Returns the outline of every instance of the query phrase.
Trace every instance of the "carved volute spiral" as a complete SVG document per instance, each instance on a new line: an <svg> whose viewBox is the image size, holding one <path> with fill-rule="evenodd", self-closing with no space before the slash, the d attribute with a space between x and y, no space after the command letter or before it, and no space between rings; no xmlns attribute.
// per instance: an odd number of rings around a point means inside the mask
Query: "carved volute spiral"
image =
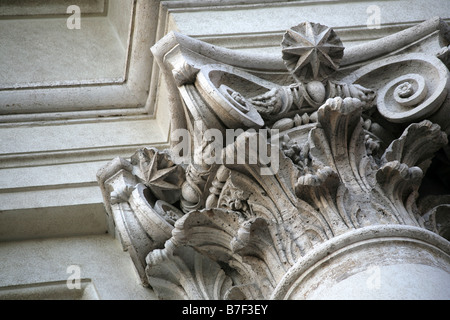
<svg viewBox="0 0 450 320"><path fill-rule="evenodd" d="M179 35L165 38L159 52L161 69L168 69L164 74L173 85L170 101L174 117L185 117L187 124L186 140L167 151L150 150L139 151L129 160L120 159L109 165L108 173L102 175L103 193L126 247L130 249L141 276L161 299L305 299L334 288L342 298L343 281L348 277L361 288L362 271L376 265L386 271L422 264L437 274L449 273L442 298L450 296L450 186L437 183L439 179L449 181L450 155L448 137L450 131L449 64L440 58L436 46L449 45L450 39L442 40L448 29L440 20L431 20L419 26L424 40L417 38L417 28L363 44L359 49L348 48L345 57L342 42L332 29L317 23L304 22L288 30L282 40L282 56L285 65L242 53L238 54ZM184 149L191 152L185 162L174 161ZM406 273L406 292L414 279ZM424 276L419 286L431 279Z"/></svg>

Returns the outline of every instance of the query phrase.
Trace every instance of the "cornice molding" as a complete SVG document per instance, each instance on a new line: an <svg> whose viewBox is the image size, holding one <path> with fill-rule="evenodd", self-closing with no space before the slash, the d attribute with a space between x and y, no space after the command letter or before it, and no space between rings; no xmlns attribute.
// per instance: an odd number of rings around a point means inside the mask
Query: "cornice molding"
<svg viewBox="0 0 450 320"><path fill-rule="evenodd" d="M0 122L4 123L21 122L34 122L67 120L84 118L89 119L104 117L124 117L142 115L153 116L153 110L147 104L150 85L152 58L149 48L155 41L156 25L159 2L137 1L131 1L130 21L123 23L129 27L126 39L117 39L117 46L121 47L124 41L123 56L120 65L108 66L116 69L123 70L118 77L113 79L95 78L97 70L94 70L92 79L84 79L70 78L71 75L64 74L64 80L44 81L40 83L33 83L30 88L30 79L24 87L18 83L12 88L8 87L0 90ZM112 30L114 23L106 20L114 18L109 7L109 16L92 17L86 14L85 19L85 29L93 25L104 22L112 29L111 33L118 38L117 34L125 35L122 26L117 26L118 30ZM95 32L90 34L83 33L82 39L76 38L78 42L87 41L96 41ZM54 19L59 19L63 29L69 15ZM78 57L72 62L75 64L84 57ZM51 70L50 66L41 66L41 68ZM28 20L24 19L24 25L25 31ZM3 22L6 23L15 21L10 19ZM83 32L83 28L72 32ZM43 30L42 37L46 36Z"/></svg>

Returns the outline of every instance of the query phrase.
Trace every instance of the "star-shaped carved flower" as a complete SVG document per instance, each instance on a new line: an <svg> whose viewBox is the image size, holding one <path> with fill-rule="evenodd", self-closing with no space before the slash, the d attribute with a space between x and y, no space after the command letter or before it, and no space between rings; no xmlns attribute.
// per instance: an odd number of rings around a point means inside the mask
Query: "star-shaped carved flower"
<svg viewBox="0 0 450 320"><path fill-rule="evenodd" d="M316 23L304 22L292 28L285 33L282 43L282 57L288 70L297 78L305 78L305 80L320 80L326 78L339 68L339 64L343 56L344 47L336 33L329 27Z"/></svg>
<svg viewBox="0 0 450 320"><path fill-rule="evenodd" d="M171 161L169 155L163 152L162 153L155 149L141 149L131 158L131 162L134 166L133 172L152 192L155 197L159 200L163 200L169 203L173 203L178 200L181 192L181 186L185 180L185 173L182 167Z"/></svg>

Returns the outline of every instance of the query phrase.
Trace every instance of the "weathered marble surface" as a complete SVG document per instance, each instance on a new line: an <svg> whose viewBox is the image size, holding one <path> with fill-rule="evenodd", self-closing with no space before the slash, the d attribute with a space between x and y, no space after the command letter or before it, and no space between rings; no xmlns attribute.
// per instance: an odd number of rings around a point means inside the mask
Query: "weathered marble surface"
<svg viewBox="0 0 450 320"><path fill-rule="evenodd" d="M129 159L116 158L99 172L98 177L108 213L113 217L124 248L129 250L143 283L150 286L162 299L294 299L317 298L425 298L450 299L450 275L450 152L447 136L450 132L449 101L449 27L438 17L391 36L346 50L333 29L305 21L287 31L282 41L283 61L274 61L263 56L235 52L172 32L151 48L167 82L171 115L172 144L170 150L140 149ZM232 129L237 139L225 139ZM389 285L394 277L399 285Z"/></svg>

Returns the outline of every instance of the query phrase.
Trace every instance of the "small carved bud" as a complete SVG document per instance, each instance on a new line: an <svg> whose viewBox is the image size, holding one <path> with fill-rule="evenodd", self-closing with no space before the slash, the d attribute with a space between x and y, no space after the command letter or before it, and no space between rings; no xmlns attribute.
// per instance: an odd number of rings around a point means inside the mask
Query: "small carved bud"
<svg viewBox="0 0 450 320"><path fill-rule="evenodd" d="M284 118L279 120L272 126L272 129L276 129L280 131L284 131L290 129L294 127L294 119Z"/></svg>
<svg viewBox="0 0 450 320"><path fill-rule="evenodd" d="M212 194L210 194L207 199L205 203L205 208L208 209L215 208L217 205L218 201L218 197L216 195Z"/></svg>
<svg viewBox="0 0 450 320"><path fill-rule="evenodd" d="M319 81L312 81L307 84L306 85L306 90L309 95L315 102L320 103L324 101L325 99L326 93L325 86Z"/></svg>
<svg viewBox="0 0 450 320"><path fill-rule="evenodd" d="M221 166L218 170L216 176L217 180L221 182L225 182L227 179L230 173L230 170L224 166Z"/></svg>
<svg viewBox="0 0 450 320"><path fill-rule="evenodd" d="M295 126L299 126L302 125L302 117L298 114L296 114L294 118L294 124Z"/></svg>
<svg viewBox="0 0 450 320"><path fill-rule="evenodd" d="M182 188L182 198L191 203L197 203L199 200L199 196L193 187L187 182L187 181L183 183Z"/></svg>

